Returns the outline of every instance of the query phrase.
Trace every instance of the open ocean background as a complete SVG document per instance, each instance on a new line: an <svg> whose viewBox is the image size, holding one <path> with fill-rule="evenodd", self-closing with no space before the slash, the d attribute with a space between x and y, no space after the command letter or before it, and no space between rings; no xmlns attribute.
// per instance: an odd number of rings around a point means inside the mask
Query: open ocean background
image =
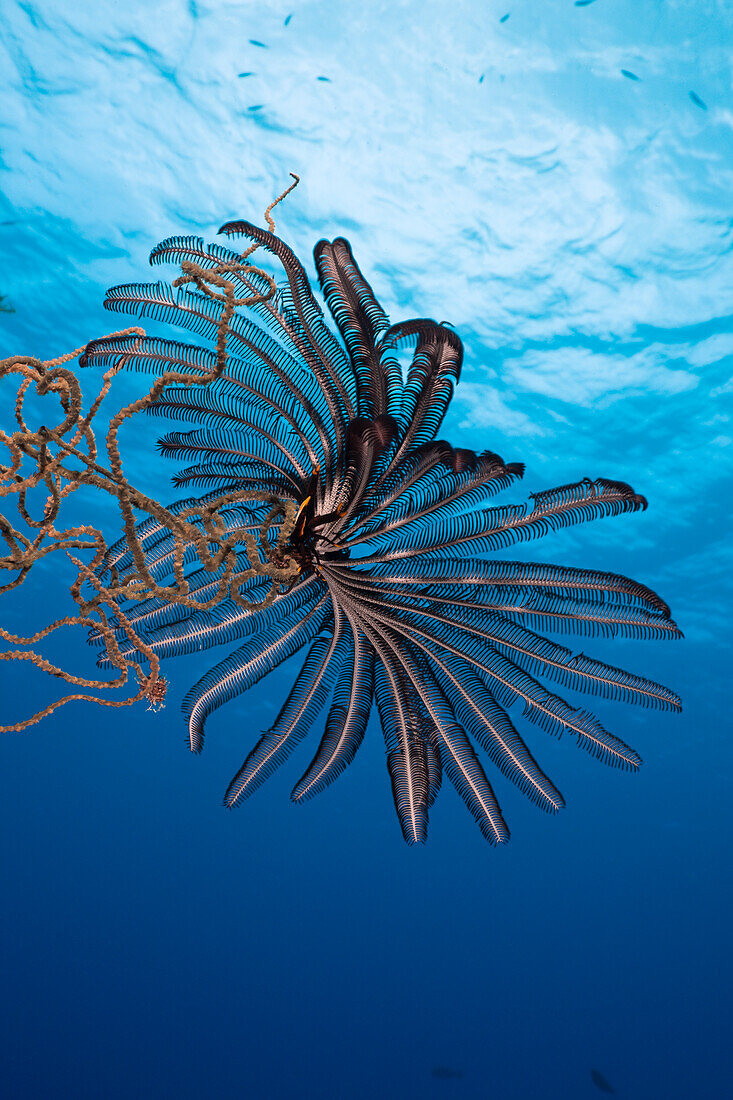
<svg viewBox="0 0 733 1100"><path fill-rule="evenodd" d="M317 800L295 807L287 793L313 751L315 730L294 759L238 811L221 809L224 788L290 687L298 657L211 718L203 757L189 754L178 701L223 650L168 663L169 705L160 713L72 704L29 732L4 735L0 745L0 1093L6 1098L254 1098L573 1100L600 1095L591 1068L629 1100L714 1098L732 1095L731 1020L731 575L731 367L733 363L733 10L727 0L390 0L302 2L7 0L0 6L0 292L15 312L0 314L0 354L58 355L132 322L102 310L105 287L178 274L147 268L151 246L173 233L213 236L221 223L239 216L263 224L263 210L297 171L303 182L275 212L277 228L314 275L311 250L318 238L343 234L393 321L419 315L452 322L466 345L464 373L441 436L527 464L525 479L500 502L587 476L627 480L650 500L646 513L591 523L521 547L524 558L623 572L653 587L669 602L685 641L578 640L577 647L676 688L685 702L682 717L596 700L591 709L646 760L638 775L608 769L572 744L523 725L530 747L567 798L567 810L549 819L492 770L489 774L514 835L506 848L491 850L451 789L435 805L428 845L409 850L399 836L376 718L354 764ZM25 634L69 611L68 583L59 560L0 602L0 623ZM153 444L164 424L142 417L123 436L128 479L165 502L180 496ZM1 723L14 722L56 697L58 685L26 665L0 666ZM78 671L95 669L82 631L49 643L46 653ZM114 532L114 508L90 491L68 514ZM143 393L143 375L118 377L108 412ZM0 387L0 424L9 429L15 387Z"/></svg>

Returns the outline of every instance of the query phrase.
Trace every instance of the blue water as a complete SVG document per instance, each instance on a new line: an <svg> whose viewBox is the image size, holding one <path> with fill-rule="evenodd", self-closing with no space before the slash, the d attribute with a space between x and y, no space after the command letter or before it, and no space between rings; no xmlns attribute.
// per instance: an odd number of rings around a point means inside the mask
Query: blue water
<svg viewBox="0 0 733 1100"><path fill-rule="evenodd" d="M298 658L210 719L204 755L188 754L177 702L205 667L199 656L168 664L169 704L160 714L70 705L33 730L2 739L0 1089L7 1098L207 1098L579 1098L600 1095L589 1074L597 1068L623 1098L719 1097L730 1094L731 773L731 365L733 361L733 97L730 80L733 15L724 0L614 0L331 2L5 2L0 33L0 291L16 312L0 315L0 354L57 355L124 324L100 307L106 286L148 279L148 250L171 233L212 234L233 216L255 220L296 171L303 182L276 213L278 229L308 265L317 239L344 234L392 320L426 315L455 324L467 347L463 378L441 435L528 464L514 498L588 475L628 480L651 501L647 512L573 528L522 551L526 557L626 573L661 592L687 637L682 642L589 641L590 652L676 688L686 704L682 717L601 702L592 709L646 760L638 775L623 774L525 724L529 745L567 798L567 810L550 820L501 779L494 784L513 833L509 846L491 850L450 790L436 804L425 849L407 849L399 835L375 719L355 763L317 800L295 807L287 796L313 741L238 812L220 808L222 791L289 688ZM0 602L1 625L26 633L70 609L59 569L48 565L30 585ZM141 419L123 437L128 478L165 501L177 497L153 444L159 425ZM0 669L3 722L15 721L56 695L38 672L5 663ZM94 668L82 635L53 642L46 652L78 670ZM91 494L70 513L111 529L114 509ZM141 376L117 378L112 411L141 393ZM2 427L11 422L11 390L0 392Z"/></svg>

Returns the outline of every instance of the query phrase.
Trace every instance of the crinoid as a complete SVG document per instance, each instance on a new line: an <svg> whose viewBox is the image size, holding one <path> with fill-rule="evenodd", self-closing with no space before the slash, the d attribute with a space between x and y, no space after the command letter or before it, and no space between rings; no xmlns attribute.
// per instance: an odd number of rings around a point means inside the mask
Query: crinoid
<svg viewBox="0 0 733 1100"><path fill-rule="evenodd" d="M249 534L268 570L243 578L240 601L220 589L226 562L205 561L191 531L172 532L164 515L151 515L133 531L150 579L159 586L184 578L188 599L174 602L148 584L148 598L127 604L123 619L109 620L120 658L138 664L235 642L237 646L196 682L183 703L192 751L202 750L206 718L306 645L308 654L277 718L248 755L225 794L229 808L246 799L289 755L326 705L325 729L312 760L291 793L302 802L327 787L353 759L364 736L373 698L379 711L395 805L406 842L425 841L429 814L445 771L490 843L506 842L509 832L475 746L542 808L556 813L564 799L533 758L508 713L519 704L525 718L553 733L570 733L592 754L617 767L636 769L640 758L587 711L565 701L537 679L644 705L679 709L679 699L665 687L573 651L543 636L545 631L660 638L679 636L666 604L653 591L621 575L561 566L497 560L490 556L518 541L541 537L560 527L645 508L646 500L620 481L586 479L531 496L530 504L493 505L492 498L524 472L488 450L478 454L436 438L461 371L462 343L452 329L425 318L390 324L343 238L316 244L315 261L321 288L341 339L328 328L299 259L274 233L237 220L220 231L268 251L282 266L286 278L273 296L261 270L243 267L241 255L195 237L171 237L152 250L151 263L178 263L185 274L174 283L122 285L107 292L106 307L178 325L196 334L198 344L131 333L88 345L83 363L110 370L123 361L128 369L209 381L204 385L167 383L145 411L187 422L191 430L171 432L158 441L162 454L189 464L173 480L178 487L201 486L206 495L173 503L165 514L202 516L211 500L218 504L207 529L231 545ZM129 533L105 554L95 576L114 579L119 593L141 573ZM222 323L223 299L211 290L225 281L239 303ZM102 667L116 663L109 636L96 631ZM413 349L404 377L398 355Z"/></svg>

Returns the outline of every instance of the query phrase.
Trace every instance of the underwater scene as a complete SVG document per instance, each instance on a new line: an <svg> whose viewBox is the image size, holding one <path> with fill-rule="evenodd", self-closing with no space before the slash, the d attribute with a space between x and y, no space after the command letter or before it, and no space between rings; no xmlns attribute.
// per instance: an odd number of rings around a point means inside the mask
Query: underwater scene
<svg viewBox="0 0 733 1100"><path fill-rule="evenodd" d="M5 1097L303 1100L721 1097L731 1083L730 682L733 304L733 11L720 0L456 0L109 3L7 0L0 23L0 812L3 817L0 1088Z"/></svg>

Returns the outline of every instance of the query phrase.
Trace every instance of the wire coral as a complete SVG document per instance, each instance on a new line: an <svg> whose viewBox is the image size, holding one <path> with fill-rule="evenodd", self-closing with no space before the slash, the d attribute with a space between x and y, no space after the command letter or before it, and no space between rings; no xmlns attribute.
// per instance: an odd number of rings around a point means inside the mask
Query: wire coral
<svg viewBox="0 0 733 1100"><path fill-rule="evenodd" d="M177 655L236 641L237 647L203 675L183 700L191 750L201 751L207 717L305 645L308 653L276 720L247 756L224 796L227 807L241 803L288 757L329 701L321 743L290 797L300 803L326 788L352 761L363 739L374 701L381 721L393 797L404 838L409 844L426 840L429 813L446 773L489 842L506 842L509 832L475 746L540 807L554 813L565 803L515 728L511 708L553 734L570 732L588 752L619 768L636 769L640 757L586 710L572 706L536 677L619 700L678 710L678 696L659 684L573 651L543 636L549 631L668 639L680 634L663 599L625 576L565 566L494 560L489 554L565 526L646 508L646 500L623 482L589 478L533 495L528 504L493 505L493 497L524 473L489 450L478 454L436 438L461 372L463 345L453 330L428 318L391 324L343 238L317 243L314 254L321 289L339 336L328 328L300 260L276 234L267 210L268 230L244 221L228 222L220 232L250 241L244 254L192 237L171 237L152 250L151 264L176 263L184 274L173 283L119 285L107 292L107 308L185 327L198 338L193 344L127 330L88 345L80 363L105 370L103 387L122 366L158 377L151 391L113 419L107 441L110 470L100 470L89 434L89 417L76 421L73 442L63 446L64 425L49 433L2 435L14 458L5 481L9 492L23 453L38 464L34 476L48 487L51 513L73 480L61 459L87 438L87 454L75 479L111 491L120 502L125 535L110 547L95 533L56 531L45 516L35 541L22 544L6 526L7 567L25 569L43 551L40 534L68 552L83 537L96 554L77 581L78 621L91 625L101 667L134 668L142 695L159 699L159 662ZM187 463L173 483L204 492L163 508L126 485L116 449L118 418L140 411L187 423L192 430L169 432L158 441L162 454ZM6 370L26 370L23 383L67 394L65 412L75 409L72 384L48 364L14 360ZM279 262L286 276L282 285L245 261L258 246ZM404 377L399 355L404 348L413 352ZM81 600L82 581L94 589L93 597ZM133 507L148 513L135 524Z"/></svg>
<svg viewBox="0 0 733 1100"><path fill-rule="evenodd" d="M120 671L115 680L101 681L76 676L50 663L34 650L11 650L0 654L0 659L28 661L49 674L79 687L109 689L124 685L132 668L140 685L137 694L124 700L74 693L57 700L30 717L0 730L18 731L31 726L69 701L80 700L116 707L127 706L146 696L154 708L163 704L166 684L160 673L160 659L135 630L119 604L134 598L155 597L168 606L200 611L217 605L224 595L242 610L267 607L275 598L279 586L300 572L294 558L282 554L279 541L270 547L267 536L275 520L280 521L279 538L286 540L295 523L295 505L271 492L236 489L184 508L167 509L131 486L125 478L117 438L122 422L155 403L168 385L205 386L222 373L226 364L226 336L234 308L253 305L276 292L274 282L266 273L246 262L257 245L210 272L186 262L177 286L194 282L202 293L222 306L217 326L216 359L204 376L183 371L164 371L145 396L120 410L112 419L105 436L109 468L101 467L92 424L116 374L126 365L127 356L119 356L103 375L101 388L86 415L82 415L82 391L77 377L62 365L80 356L80 365L85 365L89 345L47 362L20 355L0 361L0 378L21 377L14 409L18 430L10 434L0 429L0 440L8 449L12 463L0 468L0 498L16 497L20 519L37 534L31 539L0 513L0 533L9 551L0 560L0 568L17 574L0 588L3 593L24 583L34 563L63 549L79 572L70 590L79 612L56 621L30 637L20 637L0 627L0 637L13 645L32 646L62 626L85 625L106 645L110 663ZM122 578L113 564L105 581L99 574L110 554L102 532L89 526L60 529L56 526L62 501L85 484L115 496L120 507L125 543L135 567ZM158 529L165 529L173 543L172 583L161 586L151 574L136 529L134 509L145 511ZM55 427L30 428L24 417L25 396L33 384L38 396L57 395L64 417ZM219 575L214 592L203 600L192 597L182 564L187 550L193 551L203 568ZM254 500L270 507L258 524L259 544L251 523L228 531L220 513L237 505L249 508ZM254 294L236 298L232 274L257 275L265 285ZM123 657L109 620L112 613L117 628L151 666L146 673L140 661ZM33 519L27 505L27 495L40 485L47 490L41 519ZM129 336L135 350L146 332L135 326L96 341L95 348ZM252 578L262 578L268 589L260 600L251 601L241 594ZM85 562L69 552L73 550L94 550L91 561ZM295 183L265 211L269 224L275 228L269 213ZM260 547L269 548L271 557L261 560Z"/></svg>

